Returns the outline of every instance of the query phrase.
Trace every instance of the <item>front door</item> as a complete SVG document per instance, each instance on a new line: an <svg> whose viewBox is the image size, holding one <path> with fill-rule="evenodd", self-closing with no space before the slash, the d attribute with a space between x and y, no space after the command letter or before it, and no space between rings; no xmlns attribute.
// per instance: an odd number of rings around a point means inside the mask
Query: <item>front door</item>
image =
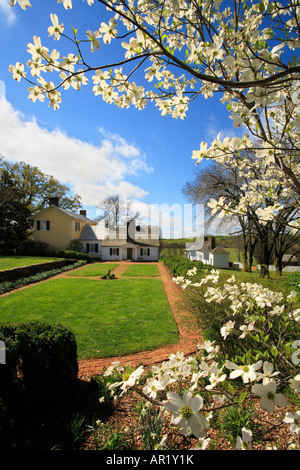
<svg viewBox="0 0 300 470"><path fill-rule="evenodd" d="M127 248L127 258L128 260L132 260L132 256L133 250L132 248Z"/></svg>

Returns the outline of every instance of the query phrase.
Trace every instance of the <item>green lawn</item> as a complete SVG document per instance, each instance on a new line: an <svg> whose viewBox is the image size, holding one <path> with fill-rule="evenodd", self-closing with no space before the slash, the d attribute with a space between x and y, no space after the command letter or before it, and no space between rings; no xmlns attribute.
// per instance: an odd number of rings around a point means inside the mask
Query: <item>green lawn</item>
<svg viewBox="0 0 300 470"><path fill-rule="evenodd" d="M74 270L67 273L68 276L102 276L106 274L107 274L108 270L114 271L112 270L120 265L115 263L109 264L110 263L105 264L101 263L93 263Z"/></svg>
<svg viewBox="0 0 300 470"><path fill-rule="evenodd" d="M0 298L0 322L46 321L52 323L60 323L70 328L74 333L77 341L79 358L108 357L153 349L169 344L173 344L179 341L177 328L160 279L122 279L114 281L106 281L78 278L51 279L44 283L38 284Z"/></svg>
<svg viewBox="0 0 300 470"><path fill-rule="evenodd" d="M159 271L157 265L149 265L137 264L135 265L131 265L123 274L124 276L133 277L145 277L149 276L150 277L155 276L159 276Z"/></svg>
<svg viewBox="0 0 300 470"><path fill-rule="evenodd" d="M9 269L26 266L37 264L45 263L57 260L59 260L62 258L48 257L40 257L20 256L0 256L0 270L4 270Z"/></svg>

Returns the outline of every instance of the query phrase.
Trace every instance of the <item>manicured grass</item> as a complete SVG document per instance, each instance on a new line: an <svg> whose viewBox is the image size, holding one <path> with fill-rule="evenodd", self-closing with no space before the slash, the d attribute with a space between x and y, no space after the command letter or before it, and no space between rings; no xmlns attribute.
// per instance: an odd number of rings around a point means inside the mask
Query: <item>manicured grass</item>
<svg viewBox="0 0 300 470"><path fill-rule="evenodd" d="M112 264L106 263L108 264L100 263L93 263L67 273L68 276L102 276L107 274L109 270L113 271L119 264L114 263Z"/></svg>
<svg viewBox="0 0 300 470"><path fill-rule="evenodd" d="M62 258L48 257L41 257L19 256L0 256L0 270L12 269L13 268L26 266L38 264L45 263L61 259Z"/></svg>
<svg viewBox="0 0 300 470"><path fill-rule="evenodd" d="M152 265L134 264L136 265L131 265L123 274L124 276L133 277L145 277L149 276L150 277L155 276L159 276L159 271L157 265Z"/></svg>
<svg viewBox="0 0 300 470"><path fill-rule="evenodd" d="M78 347L78 358L108 357L148 350L178 342L178 331L160 279L121 279L114 281L93 280L89 279L63 278L50 280L44 283L38 284L0 298L0 322L46 321L52 323L60 323L70 328L75 335Z"/></svg>

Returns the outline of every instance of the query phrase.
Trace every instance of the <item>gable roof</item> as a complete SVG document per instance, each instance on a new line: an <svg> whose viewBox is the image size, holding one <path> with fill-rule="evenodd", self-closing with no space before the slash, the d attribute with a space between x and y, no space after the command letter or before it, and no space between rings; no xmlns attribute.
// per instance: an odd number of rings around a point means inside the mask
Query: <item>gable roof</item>
<svg viewBox="0 0 300 470"><path fill-rule="evenodd" d="M77 220L83 222L87 224L91 224L95 225L98 223L93 221L85 216L74 212L56 205L57 204L52 204L52 205L43 209L34 216L34 217L38 217L45 212L51 208L53 208L56 210L58 210L63 213L67 216L75 220Z"/></svg>
<svg viewBox="0 0 300 470"><path fill-rule="evenodd" d="M153 226L141 226L138 231L135 232L135 239L129 238L127 236L127 226L120 226L113 228L106 227L104 223L99 223L95 226L84 226L79 238L81 240L96 240L102 241L101 246L112 247L120 247L128 244L128 243L139 246L148 246L159 247L160 244L159 239L159 231L157 227Z"/></svg>
<svg viewBox="0 0 300 470"><path fill-rule="evenodd" d="M120 247L128 244L143 247L148 247L150 246L155 247L159 247L160 243L159 244L159 239L144 239L138 238L134 240L129 240L121 238L117 238L111 239L112 238L107 238L102 241L101 247Z"/></svg>

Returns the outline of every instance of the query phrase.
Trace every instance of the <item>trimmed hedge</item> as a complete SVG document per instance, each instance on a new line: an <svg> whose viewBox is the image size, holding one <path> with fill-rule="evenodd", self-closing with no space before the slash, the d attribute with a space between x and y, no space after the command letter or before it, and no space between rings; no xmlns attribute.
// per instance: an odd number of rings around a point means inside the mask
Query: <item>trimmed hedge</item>
<svg viewBox="0 0 300 470"><path fill-rule="evenodd" d="M171 272L174 277L181 276L185 277L188 271L194 267L198 268L197 269L197 274L205 274L210 272L212 268L210 265L207 265L200 261L192 261L179 255L172 256L167 256L163 258L163 262L169 268Z"/></svg>
<svg viewBox="0 0 300 470"><path fill-rule="evenodd" d="M58 250L57 256L61 258L65 258L81 260L91 261L92 257L88 254L83 252L79 252L72 250L60 250L59 252Z"/></svg>
<svg viewBox="0 0 300 470"><path fill-rule="evenodd" d="M27 277L17 279L13 281L0 282L0 295L15 289L44 280L61 273L67 271L77 268L86 264L86 261L77 261L73 260L73 264L62 267L58 269L53 269L46 271L41 272Z"/></svg>
<svg viewBox="0 0 300 470"><path fill-rule="evenodd" d="M15 397L21 394L22 398L29 409L44 408L54 408L66 404L72 395L78 374L77 346L74 334L61 324L50 324L43 322L14 323L0 323L0 339L4 341L6 352L6 364L0 366L0 401L7 406L14 405Z"/></svg>
<svg viewBox="0 0 300 470"><path fill-rule="evenodd" d="M66 266L69 266L75 263L75 259L61 259L63 260L58 260L37 264L26 266L9 269L0 271L0 282L8 282L15 281L19 279L29 277L45 271L56 269L61 269Z"/></svg>

